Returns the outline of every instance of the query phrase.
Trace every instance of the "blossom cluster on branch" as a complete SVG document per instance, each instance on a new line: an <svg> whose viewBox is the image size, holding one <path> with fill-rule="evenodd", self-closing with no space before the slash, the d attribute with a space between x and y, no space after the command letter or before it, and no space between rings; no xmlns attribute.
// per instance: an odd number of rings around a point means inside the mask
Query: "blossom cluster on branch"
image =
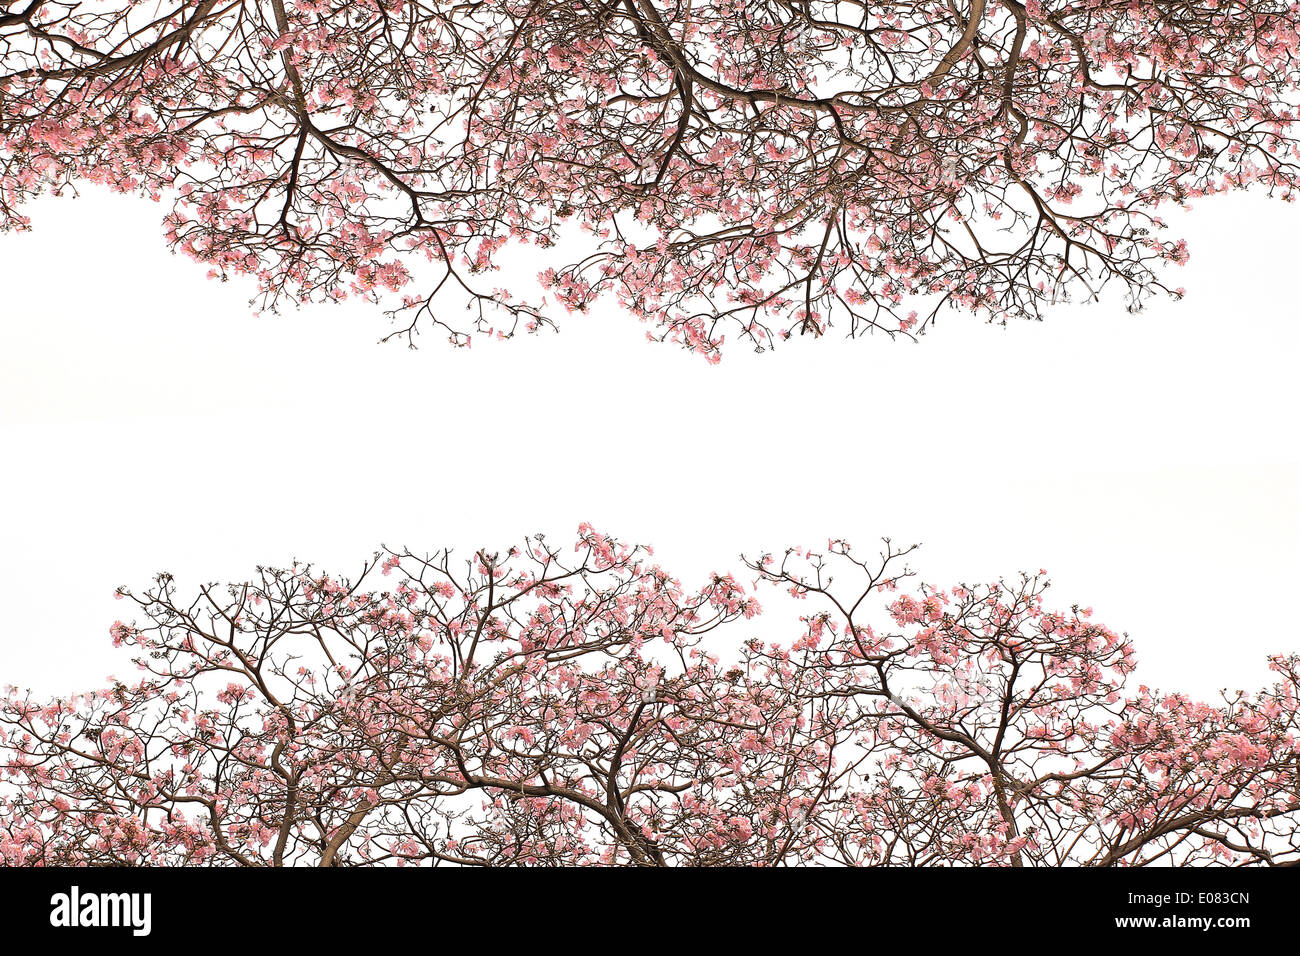
<svg viewBox="0 0 1300 956"><path fill-rule="evenodd" d="M1093 298L1109 283L1124 288L1133 307L1164 286L1158 267L1187 260L1186 245L1164 235L1158 208L1254 183L1289 200L1296 192L1300 6L1292 0L659 0L106 0L8 0L0 11L0 227L26 227L21 204L36 193L89 181L172 201L166 239L220 276L256 275L264 303L360 295L390 302L398 336L436 325L455 343L554 327L556 308L585 312L606 296L647 322L648 333L716 360L728 334L763 350L794 334L919 334L946 304L1001 319L1039 315L1044 305L1072 293ZM545 297L485 282L510 247L560 248L586 243L576 260L563 256L540 272Z"/></svg>
<svg viewBox="0 0 1300 956"><path fill-rule="evenodd" d="M1049 609L1045 573L943 590L913 582L905 549L889 544L868 560L841 541L744 561L753 589L722 573L689 590L653 562L651 554L583 526L575 548L555 548L539 535L504 553L380 551L351 580L298 564L184 596L166 573L144 592L119 591L140 618L112 625L113 643L134 649L140 676L96 692L42 702L11 688L0 706L0 860L15 865L793 865L1293 865L1300 861L1300 656L1273 658L1276 684L1255 693L1231 692L1212 704L1124 684L1135 665L1130 639L1092 620L1090 608ZM768 587L803 612L789 642L763 641L746 631L761 609L750 590Z"/></svg>

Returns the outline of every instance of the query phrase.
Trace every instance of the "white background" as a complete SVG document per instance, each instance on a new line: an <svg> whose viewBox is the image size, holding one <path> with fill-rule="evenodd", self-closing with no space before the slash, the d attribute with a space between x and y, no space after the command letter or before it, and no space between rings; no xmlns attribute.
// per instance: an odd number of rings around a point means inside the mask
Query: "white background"
<svg viewBox="0 0 1300 956"><path fill-rule="evenodd" d="M1189 295L1131 317L1116 294L1099 305L1057 308L1046 321L1001 329L953 312L919 343L798 341L756 357L739 342L719 366L644 340L644 329L612 306L562 324L562 334L454 351L428 336L419 351L375 343L388 326L375 306L353 304L253 317L250 284L209 282L203 268L164 249L157 205L97 192L33 205L34 233L0 236L0 680L50 693L87 689L134 668L109 645L108 625L128 608L111 597L119 583L142 589L160 568L178 575L182 589L299 557L344 574L382 542L418 549L504 547L530 531L571 541L579 521L655 547L658 559L690 587L711 570L741 571L736 555L841 537L866 547L883 535L926 544L912 563L925 579L944 585L1046 567L1053 575L1055 603L1094 605L1097 619L1135 638L1141 682L1200 694L1266 683L1265 654L1300 649L1300 630L1289 611L1300 574L1300 440L1295 424L1300 328L1296 280L1300 209L1254 195L1215 199L1168 219L1192 245L1192 263L1166 277ZM785 616L764 622L764 636L796 636L797 624ZM530 287L536 265L493 284Z"/></svg>

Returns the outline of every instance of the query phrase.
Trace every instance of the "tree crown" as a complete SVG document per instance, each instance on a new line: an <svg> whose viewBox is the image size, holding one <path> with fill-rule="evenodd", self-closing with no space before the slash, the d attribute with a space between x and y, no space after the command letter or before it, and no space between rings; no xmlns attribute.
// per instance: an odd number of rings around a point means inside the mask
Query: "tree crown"
<svg viewBox="0 0 1300 956"><path fill-rule="evenodd" d="M1254 183L1291 199L1297 176L1298 5L1280 0L1218 0L1173 4L1151 0L900 0L885 3L773 0L492 0L456 4L379 0L343 3L314 0L59 3L31 1L0 16L0 225L26 226L18 207L35 192L84 180L171 199L167 240L220 275L256 275L264 302L385 295L408 341L420 327L439 327L456 343L553 327L556 307L585 312L607 294L647 323L650 338L673 341L715 360L727 335L764 349L795 333L917 335L946 303L997 319L1039 315L1045 303L1119 284L1134 306L1164 286L1157 267L1188 258L1184 243L1164 237L1158 208ZM544 266L549 305L483 280L514 244L579 250Z"/></svg>
<svg viewBox="0 0 1300 956"><path fill-rule="evenodd" d="M731 575L714 574L697 590L686 589L637 549L585 527L572 553L533 538L503 554L381 552L351 581L296 564L227 588L207 584L186 600L166 574L144 593L121 592L144 620L112 626L113 642L137 648L140 680L44 704L12 690L0 711L0 852L9 863L273 865L419 863L502 864L770 865L820 861L864 865L1112 865L1294 862L1297 858L1300 658L1276 657L1277 685L1210 704L1125 684L1135 664L1130 639L1092 621L1090 609L1050 610L1045 575L943 589L913 584L899 547L867 561L843 542L746 561L759 586L777 586L808 602L794 640L725 639L761 608Z"/></svg>

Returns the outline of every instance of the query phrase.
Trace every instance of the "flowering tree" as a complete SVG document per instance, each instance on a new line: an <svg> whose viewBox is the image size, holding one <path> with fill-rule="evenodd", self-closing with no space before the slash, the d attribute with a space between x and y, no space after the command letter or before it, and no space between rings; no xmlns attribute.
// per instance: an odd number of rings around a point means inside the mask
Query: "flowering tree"
<svg viewBox="0 0 1300 956"><path fill-rule="evenodd" d="M378 553L352 581L302 566L261 570L248 582L183 598L167 574L142 594L120 591L144 619L112 626L113 642L137 648L140 680L44 704L12 690L0 711L0 855L9 864L338 865L395 863L712 865L851 864L1142 865L1150 862L1294 865L1300 857L1298 657L1275 658L1276 686L1209 705L1149 690L1121 692L1134 663L1129 639L1091 621L1087 609L1045 610L1043 574L977 587L911 587L903 551L890 546L870 563L835 541L824 556L796 551L747 563L762 583L779 585L810 604L792 644L723 638L760 609L732 577L718 574L690 592L634 549L584 527L572 558L536 537L503 555L480 552L463 562L404 551ZM884 604L875 626L863 620L868 604ZM367 582L382 574L392 579L381 592Z"/></svg>
<svg viewBox="0 0 1300 956"><path fill-rule="evenodd" d="M24 228L23 199L84 180L175 202L165 221L168 241L220 275L256 275L264 302L393 293L399 335L438 325L459 345L476 333L504 336L553 326L551 308L480 280L512 241L544 248L586 241L575 260L562 255L540 278L566 309L584 311L606 292L650 325L649 337L674 341L715 360L727 331L763 349L796 332L917 334L946 303L997 318L1029 316L1074 289L1088 297L1117 282L1136 304L1163 285L1156 267L1188 258L1183 242L1162 238L1157 207L1255 183L1290 199L1297 183L1298 6L1291 0L887 0L483 0L459 3L400 0L106 0L8 0L0 12L0 224Z"/></svg>

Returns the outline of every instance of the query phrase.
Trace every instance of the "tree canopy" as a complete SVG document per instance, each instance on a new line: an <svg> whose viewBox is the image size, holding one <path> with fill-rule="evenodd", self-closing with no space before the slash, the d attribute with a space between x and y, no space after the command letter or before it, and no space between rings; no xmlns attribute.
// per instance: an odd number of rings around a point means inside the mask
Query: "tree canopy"
<svg viewBox="0 0 1300 956"><path fill-rule="evenodd" d="M140 676L91 693L41 702L12 689L0 707L0 859L10 864L329 865L794 865L1293 865L1300 860L1300 656L1273 657L1276 684L1255 693L1228 692L1214 704L1125 684L1136 663L1130 639L1094 621L1089 608L1050 609L1044 572L983 584L935 588L914 582L903 547L865 557L841 541L745 561L756 588L785 590L803 603L785 641L762 641L748 630L761 609L752 590L722 572L689 590L652 561L649 554L584 526L572 550L533 537L504 553L379 552L350 580L304 565L259 571L246 582L184 594L168 574L142 593L119 591L137 618L112 625L112 641L136 652Z"/></svg>
<svg viewBox="0 0 1300 956"><path fill-rule="evenodd" d="M21 204L35 193L88 181L168 200L166 240L219 275L256 275L263 304L361 295L390 303L398 336L437 326L455 343L553 327L560 313L615 301L647 323L649 333L717 360L724 337L765 349L793 334L918 335L946 304L1002 319L1039 316L1047 303L1117 285L1134 305L1166 287L1159 266L1187 260L1187 246L1164 232L1159 207L1252 184L1291 199L1297 182L1298 5L1284 0L732 0L355 0L192 0L80 2L5 2L0 19L0 225L26 227ZM517 245L531 245L545 292L497 286L487 274Z"/></svg>

